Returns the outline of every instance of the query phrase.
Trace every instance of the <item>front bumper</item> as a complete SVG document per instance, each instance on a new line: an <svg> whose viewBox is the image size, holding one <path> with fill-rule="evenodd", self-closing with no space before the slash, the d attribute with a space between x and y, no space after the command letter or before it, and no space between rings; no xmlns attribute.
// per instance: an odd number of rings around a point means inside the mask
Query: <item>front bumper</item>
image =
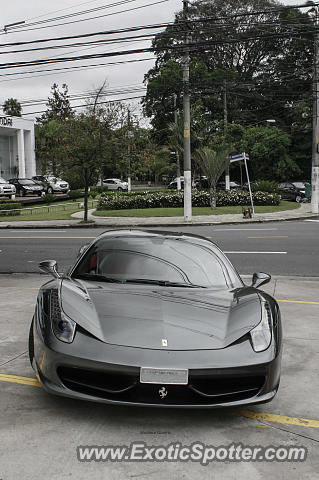
<svg viewBox="0 0 319 480"><path fill-rule="evenodd" d="M281 352L271 345L267 351L256 354L250 346L249 340L241 342L222 350L184 351L154 350L118 346L106 344L78 330L72 344L64 344L56 339L51 333L48 337L48 341L44 342L41 332L34 328L35 354L33 366L45 390L51 393L68 397L110 404L135 405L163 407L196 408L230 407L268 402L275 396L279 385ZM166 395L162 399L159 391L164 385L153 384L140 384L139 379L140 366L163 368L189 368L189 385L165 385Z"/></svg>

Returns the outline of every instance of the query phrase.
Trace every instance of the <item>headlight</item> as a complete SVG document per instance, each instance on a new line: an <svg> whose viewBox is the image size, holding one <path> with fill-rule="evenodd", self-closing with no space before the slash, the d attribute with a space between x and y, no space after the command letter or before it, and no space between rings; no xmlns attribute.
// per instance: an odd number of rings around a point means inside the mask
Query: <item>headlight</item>
<svg viewBox="0 0 319 480"><path fill-rule="evenodd" d="M250 332L253 349L257 352L265 351L269 346L271 342L272 334L271 326L272 320L271 308L268 302L262 301L261 307L262 309L262 315L261 322L253 329Z"/></svg>
<svg viewBox="0 0 319 480"><path fill-rule="evenodd" d="M50 318L53 332L58 339L66 343L71 343L74 338L76 326L76 323L65 314L61 309L59 299L59 295L57 290L52 290L50 297Z"/></svg>

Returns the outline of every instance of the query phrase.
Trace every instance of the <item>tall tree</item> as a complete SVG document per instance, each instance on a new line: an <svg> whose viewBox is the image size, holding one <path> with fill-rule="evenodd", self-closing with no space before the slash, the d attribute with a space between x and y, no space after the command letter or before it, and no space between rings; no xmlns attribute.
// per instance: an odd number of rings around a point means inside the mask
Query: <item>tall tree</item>
<svg viewBox="0 0 319 480"><path fill-rule="evenodd" d="M71 107L68 91L68 86L65 84L62 85L62 90L60 90L58 84L54 83L51 88L51 97L48 98L47 106L47 110L41 117L37 118L38 122L43 124L52 120L56 120L63 121L73 118L75 113Z"/></svg>
<svg viewBox="0 0 319 480"><path fill-rule="evenodd" d="M288 9L275 0L248 0L244 3L240 0L195 0L189 7L189 19L196 21L187 25L191 35L190 58L190 79L191 103L201 104L204 116L217 126L223 118L223 90L226 80L227 92L228 122L233 122L248 126L270 118L275 118L278 126L289 132L298 115L300 100L311 109L311 83L313 56L313 38L314 28L310 15L297 9ZM182 75L181 63L183 52L182 46L185 38L185 25L182 11L176 15L175 22L155 37L153 44L157 58L155 66L146 75L147 93L143 102L145 114L150 117L155 136L165 143L169 133L168 125L173 122L173 93L177 95L177 106L181 109ZM311 138L308 131L307 136L308 159L311 157ZM306 159L306 151L299 158Z"/></svg>
<svg viewBox="0 0 319 480"><path fill-rule="evenodd" d="M22 107L18 100L13 98L8 98L4 103L2 108L4 113L9 116L16 116L21 117L22 115Z"/></svg>

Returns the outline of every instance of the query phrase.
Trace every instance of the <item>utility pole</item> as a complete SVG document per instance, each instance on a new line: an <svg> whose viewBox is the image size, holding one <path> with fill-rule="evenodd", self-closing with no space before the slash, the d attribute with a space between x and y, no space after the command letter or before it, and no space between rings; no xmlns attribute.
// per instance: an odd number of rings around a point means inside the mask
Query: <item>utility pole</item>
<svg viewBox="0 0 319 480"><path fill-rule="evenodd" d="M224 135L226 135L228 120L227 98L227 84L226 80L224 80L223 85L223 95L224 115ZM225 190L229 191L230 189L230 177L229 164L226 160L225 179Z"/></svg>
<svg viewBox="0 0 319 480"><path fill-rule="evenodd" d="M183 16L185 23L186 36L185 37L185 46L183 60L183 99L184 121L184 221L191 221L192 219L191 173L191 158L190 135L190 105L189 82L189 49L188 45L189 41L188 24L187 25L188 15L188 0L183 0Z"/></svg>
<svg viewBox="0 0 319 480"><path fill-rule="evenodd" d="M179 154L178 149L176 144L176 153L177 173L177 190L181 190L181 178L180 165ZM175 94L173 95L174 105L174 122L177 130L178 122L178 118L176 106L177 102L177 95Z"/></svg>
<svg viewBox="0 0 319 480"><path fill-rule="evenodd" d="M312 170L311 183L312 187L311 202L311 209L312 213L318 213L319 191L319 97L318 93L319 89L319 78L318 74L319 62L319 48L318 44L319 40L319 36L317 31L318 25L318 7L314 6L315 13L314 20L315 29L314 40L314 62L313 85L313 135L312 158Z"/></svg>
<svg viewBox="0 0 319 480"><path fill-rule="evenodd" d="M131 190L131 139L130 120L130 109L128 108L127 120L128 128L127 132L128 142L128 192L132 191Z"/></svg>

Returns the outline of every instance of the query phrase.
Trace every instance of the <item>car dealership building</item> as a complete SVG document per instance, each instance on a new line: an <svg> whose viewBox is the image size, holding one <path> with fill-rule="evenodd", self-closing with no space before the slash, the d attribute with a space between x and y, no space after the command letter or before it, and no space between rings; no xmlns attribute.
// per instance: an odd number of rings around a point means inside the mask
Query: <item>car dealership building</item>
<svg viewBox="0 0 319 480"><path fill-rule="evenodd" d="M0 116L0 176L6 179L9 179L14 177L29 178L36 174L35 151L34 128L34 120L24 119L20 117L10 116Z"/></svg>

